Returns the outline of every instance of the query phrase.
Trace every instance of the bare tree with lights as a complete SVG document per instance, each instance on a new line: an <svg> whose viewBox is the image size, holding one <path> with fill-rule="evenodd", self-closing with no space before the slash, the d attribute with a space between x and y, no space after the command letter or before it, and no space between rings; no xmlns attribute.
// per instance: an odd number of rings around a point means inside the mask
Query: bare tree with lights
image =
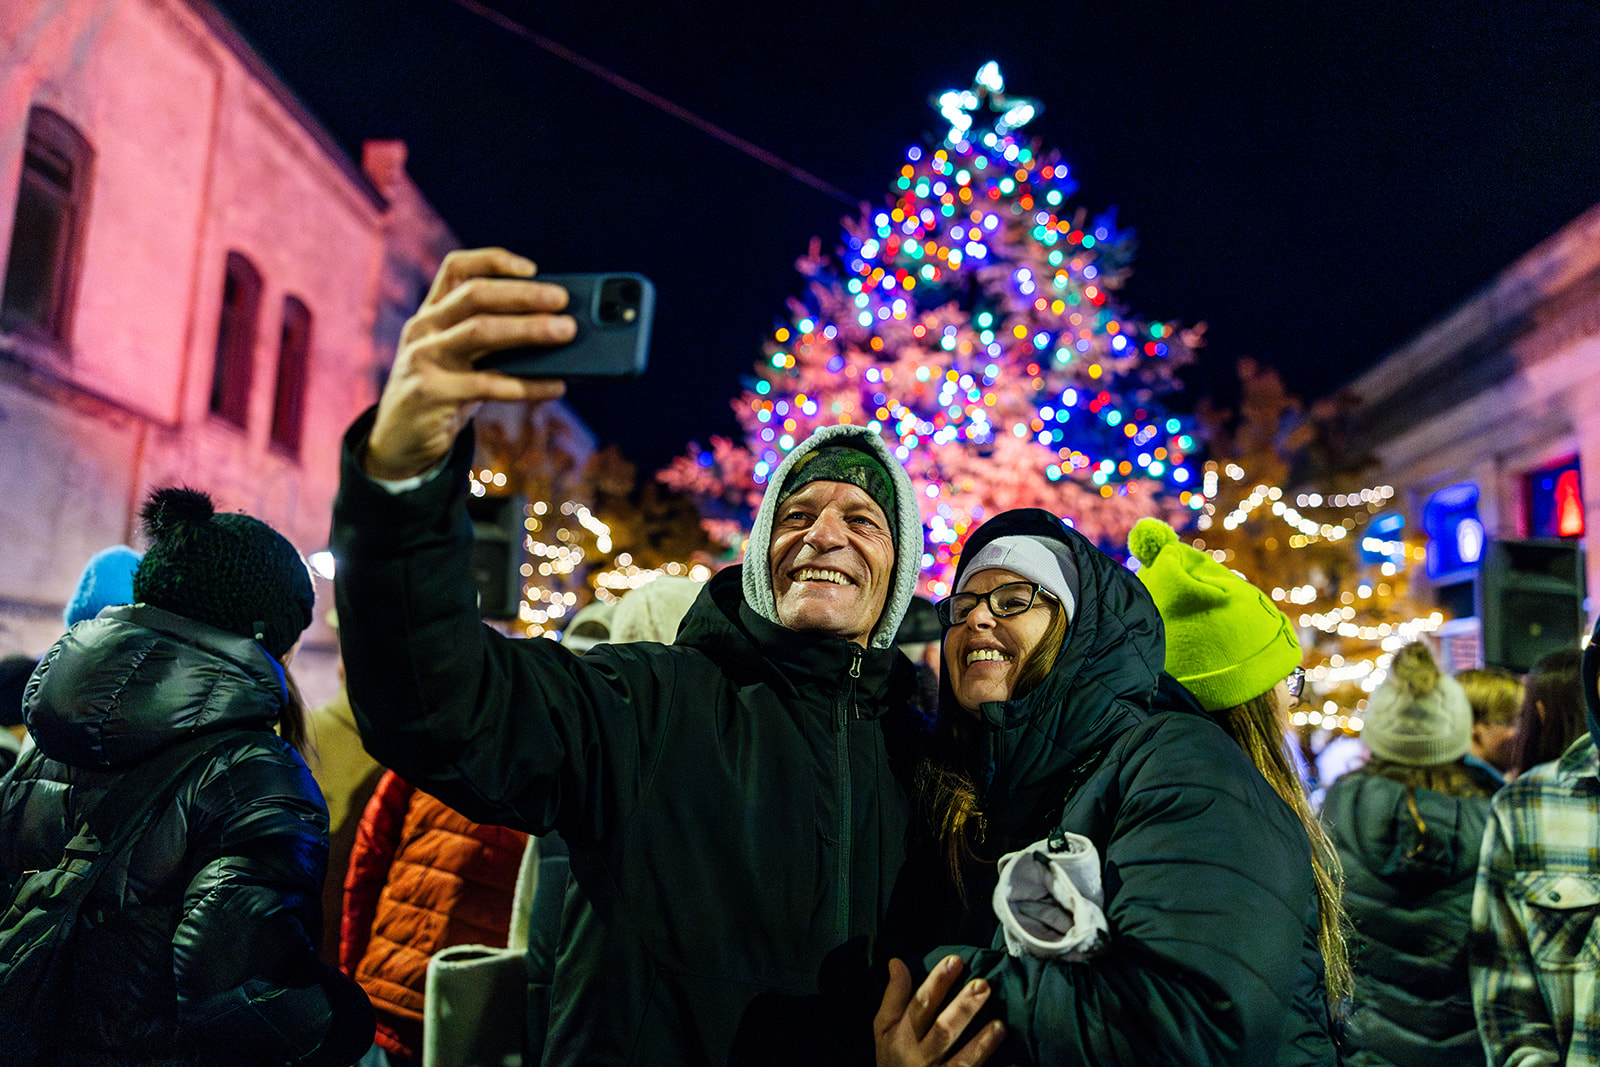
<svg viewBox="0 0 1600 1067"><path fill-rule="evenodd" d="M1332 411L1307 411L1301 401L1287 392L1276 370L1246 359L1237 364L1242 388L1237 413L1203 405L1198 415L1209 456L1203 468L1201 489L1206 499L1187 540L1271 595L1299 629L1310 683L1305 705L1295 716L1303 735L1318 728L1356 734L1367 696L1385 675L1395 650L1439 628L1444 615L1412 600L1408 568L1422 559L1422 548L1394 520L1392 487L1366 484L1372 464L1326 442ZM1291 493L1289 485L1309 482ZM1292 465L1309 473L1300 478Z"/></svg>
<svg viewBox="0 0 1600 1067"><path fill-rule="evenodd" d="M935 596L945 594L957 547L969 529L1003 509L1034 506L1062 515L1107 549L1118 549L1137 518L1157 514L1183 526L1202 505L1197 475L1186 463L1196 445L1191 426L1161 405L1198 338L1167 323L1142 321L1114 299L1130 272L1134 241L1109 212L1094 218L1070 201L1077 188L1064 161L1019 131L1040 109L1034 101L1006 95L998 67L985 65L971 90L943 94L936 102L952 126L942 142L911 148L886 205L843 220L843 245L828 255L817 239L796 264L807 285L764 347L765 357L733 406L745 436L742 443L716 438L676 460L658 477L697 498L712 534L736 554L763 484L788 450L822 424L864 424L883 435L917 485L925 526L924 589Z"/></svg>

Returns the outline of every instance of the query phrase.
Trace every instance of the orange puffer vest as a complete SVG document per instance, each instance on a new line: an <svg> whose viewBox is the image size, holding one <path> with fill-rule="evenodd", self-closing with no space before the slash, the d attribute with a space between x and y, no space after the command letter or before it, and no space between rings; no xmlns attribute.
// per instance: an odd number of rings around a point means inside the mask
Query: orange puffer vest
<svg viewBox="0 0 1600 1067"><path fill-rule="evenodd" d="M377 1043L388 1051L413 1059L421 1058L426 967L433 954L451 945L476 944L503 947L507 941L515 884L528 836L520 831L473 823L429 794L408 785L391 771L383 776L362 817L346 878L341 933L340 964L367 992L378 1018Z"/></svg>

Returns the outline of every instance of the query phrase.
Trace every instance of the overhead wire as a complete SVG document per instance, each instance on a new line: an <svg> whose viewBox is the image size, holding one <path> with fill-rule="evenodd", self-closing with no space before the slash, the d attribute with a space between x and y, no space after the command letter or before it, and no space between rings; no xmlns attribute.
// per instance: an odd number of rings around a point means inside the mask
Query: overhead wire
<svg viewBox="0 0 1600 1067"><path fill-rule="evenodd" d="M459 6L656 108L678 119L741 152L853 208L858 206L860 200L798 166L622 76L476 0L452 0Z"/></svg>

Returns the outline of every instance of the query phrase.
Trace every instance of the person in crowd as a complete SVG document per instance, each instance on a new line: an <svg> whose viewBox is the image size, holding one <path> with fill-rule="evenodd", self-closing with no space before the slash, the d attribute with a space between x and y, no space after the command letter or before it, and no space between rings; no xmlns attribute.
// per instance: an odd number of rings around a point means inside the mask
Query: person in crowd
<svg viewBox="0 0 1600 1067"><path fill-rule="evenodd" d="M1516 721L1523 693L1522 681L1513 673L1502 668L1486 667L1463 670L1455 675L1471 706L1473 720L1470 749L1466 758L1467 766L1478 775L1493 789L1498 789L1514 771L1517 738Z"/></svg>
<svg viewBox="0 0 1600 1067"><path fill-rule="evenodd" d="M937 838L938 872L907 871L920 884L902 902L928 901L918 921L940 946L922 956L928 972L918 996L910 993L917 977L897 958L874 1026L880 1067L972 1059L988 1052L995 1063L1270 1064L1276 1060L1315 897L1307 834L1240 748L1211 718L1197 712L1151 710L1165 658L1162 621L1148 592L1130 572L1048 511L1025 509L1000 513L973 532L961 552L951 596L937 604L945 632L935 750L920 796ZM930 1011L958 973L968 981L940 1013ZM1002 1019L1005 1037L996 1050L993 1026Z"/></svg>
<svg viewBox="0 0 1600 1067"><path fill-rule="evenodd" d="M22 713L23 701L27 683L38 663L34 658L21 654L12 654L0 659L0 728L0 776L11 769L21 754L24 740L27 735Z"/></svg>
<svg viewBox="0 0 1600 1067"><path fill-rule="evenodd" d="M1308 920L1280 1064L1335 1064L1338 1060L1334 1034L1335 1009L1350 993L1351 980L1344 935L1345 924L1339 858L1313 810L1286 743L1290 714L1304 681L1301 648L1289 619L1260 591L1207 554L1182 543L1170 524L1148 517L1135 524L1128 537L1129 552L1141 564L1137 574L1161 613L1166 633L1165 671L1183 687L1164 689L1178 707L1189 694L1237 742L1279 796L1293 809L1310 846L1316 889L1315 908Z"/></svg>
<svg viewBox="0 0 1600 1067"><path fill-rule="evenodd" d="M93 618L105 607L123 605L133 601L133 579L142 554L126 545L118 544L103 549L91 556L81 573L73 593L63 609L63 625L68 628L83 620Z"/></svg>
<svg viewBox="0 0 1600 1067"><path fill-rule="evenodd" d="M916 668L918 683L918 707L931 719L937 711L940 643L943 634L933 602L921 595L913 597L896 636L896 644Z"/></svg>
<svg viewBox="0 0 1600 1067"><path fill-rule="evenodd" d="M581 653L596 645L610 639L611 623L616 604L596 599L577 611L561 633L561 641L570 650Z"/></svg>
<svg viewBox="0 0 1600 1067"><path fill-rule="evenodd" d="M1523 698L1517 719L1515 773L1525 773L1534 766L1559 758L1586 729L1584 696L1581 683L1581 653L1576 649L1560 649L1542 656L1524 678Z"/></svg>
<svg viewBox="0 0 1600 1067"><path fill-rule="evenodd" d="M338 688L329 700L308 711L306 759L328 807L330 831L329 860L323 891L323 935L320 948L323 959L333 966L340 966L341 924L337 917L342 916L345 884L358 827L367 806L385 770L364 751L345 687L342 659L337 664ZM331 627L337 632L337 612L329 611L326 617Z"/></svg>
<svg viewBox="0 0 1600 1067"><path fill-rule="evenodd" d="M1600 894L1596 890L1596 856L1600 854L1600 761L1595 740L1600 734L1600 628L1598 624L1580 661L1587 730L1554 762L1538 765L1505 786L1492 800L1472 902L1471 981L1477 1028L1491 1067L1600 1064L1600 921Z"/></svg>
<svg viewBox="0 0 1600 1067"><path fill-rule="evenodd" d="M412 787L391 770L382 776L358 824L345 880L339 965L365 989L376 1015L375 1051L362 1064L393 1067L420 1067L422 1061L424 1002L428 962L439 950L459 944L505 947L511 922L512 902L528 836L520 831L475 823L424 791Z"/></svg>
<svg viewBox="0 0 1600 1067"><path fill-rule="evenodd" d="M1466 946L1473 884L1488 806L1488 794L1464 765L1471 734L1471 711L1460 685L1440 671L1426 645L1412 642L1396 652L1390 671L1368 700L1362 737L1373 758L1330 785L1321 815L1343 863L1347 907L1353 924L1354 996L1344 1036L1350 1064L1455 1067L1481 1054L1469 994Z"/></svg>
<svg viewBox="0 0 1600 1067"><path fill-rule="evenodd" d="M501 249L480 249L447 256L423 305L408 323L381 401L347 433L334 524L340 630L353 705L368 748L379 761L472 819L540 833L556 828L571 849L571 873L589 916L557 961L547 1063L672 1063L838 1059L834 1050L863 1043L881 978L868 967L874 937L912 832L905 784L915 757L912 672L892 641L918 577L923 536L911 481L878 436L859 426L825 427L797 446L772 474L756 516L745 563L714 575L688 613L673 645L609 643L577 656L556 641L509 641L478 622L464 499L474 439L463 429L478 402L555 398L563 385L474 370L473 358L493 348L562 342L574 336L563 289L536 281L532 263Z"/></svg>
<svg viewBox="0 0 1600 1067"><path fill-rule="evenodd" d="M134 575L131 605L111 607L73 626L42 658L25 712L38 759L26 756L0 792L0 883L8 884L22 871L55 867L75 830L75 817L142 764L190 738L216 735L218 747L189 768L170 804L158 811L119 869L100 881L87 907L98 917L73 934L71 980L79 995L20 1025L57 1028L67 1041L56 1062L99 1065L189 1063L348 1065L370 1044L374 1016L360 988L318 958L319 897L327 856L327 815L319 792L295 746L303 736L303 711L285 669L311 616L313 593L309 572L293 546L264 523L243 514L217 514L208 495L170 487L153 492L140 511L150 546Z"/></svg>

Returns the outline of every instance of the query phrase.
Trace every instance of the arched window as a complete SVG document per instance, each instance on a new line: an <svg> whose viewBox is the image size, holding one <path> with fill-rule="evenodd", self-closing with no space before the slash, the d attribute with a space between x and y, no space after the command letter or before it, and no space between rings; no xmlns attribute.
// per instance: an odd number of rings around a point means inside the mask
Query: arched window
<svg viewBox="0 0 1600 1067"><path fill-rule="evenodd" d="M312 315L303 301L291 295L284 300L271 435L273 445L290 456L298 456L303 422L303 411L311 341Z"/></svg>
<svg viewBox="0 0 1600 1067"><path fill-rule="evenodd" d="M0 328L27 331L64 346L69 337L71 313L76 287L93 156L89 143L70 122L47 108L33 107L29 115L14 222L0 302Z"/></svg>
<svg viewBox="0 0 1600 1067"><path fill-rule="evenodd" d="M223 294L214 361L214 370L209 403L210 412L241 428L246 425L253 368L253 357L262 284L261 274L246 257L237 252L229 252L226 263Z"/></svg>

